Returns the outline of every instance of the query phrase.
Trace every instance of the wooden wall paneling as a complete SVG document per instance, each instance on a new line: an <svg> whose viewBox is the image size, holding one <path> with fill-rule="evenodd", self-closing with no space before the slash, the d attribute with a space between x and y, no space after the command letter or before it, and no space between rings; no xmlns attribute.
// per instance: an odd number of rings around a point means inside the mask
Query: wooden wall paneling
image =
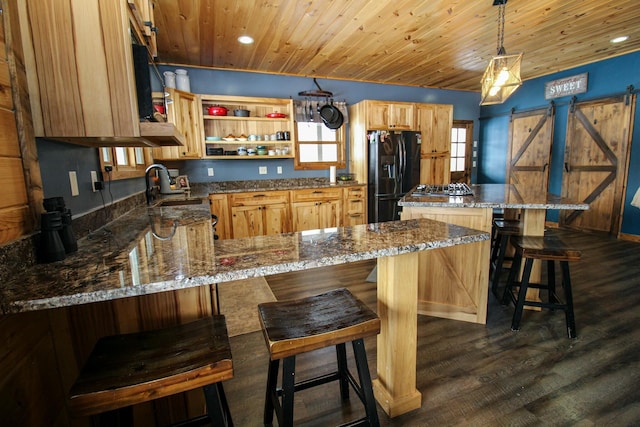
<svg viewBox="0 0 640 427"><path fill-rule="evenodd" d="M61 422L63 426L65 417L61 412L64 405L64 392L59 382L56 356L45 312L37 312L0 316L0 418L4 425L27 426L50 425Z"/></svg>
<svg viewBox="0 0 640 427"><path fill-rule="evenodd" d="M0 173L0 186L3 190L3 196L0 200L0 209L10 207L26 206L28 201L22 166L22 162L20 158L7 158L0 157L0 169L3 173Z"/></svg>
<svg viewBox="0 0 640 427"><path fill-rule="evenodd" d="M22 160L25 183L28 193L29 204L26 228L22 234L26 234L38 228L40 213L44 211L42 204L44 195L36 145L32 110L30 102L31 98L38 99L38 92L32 94L28 89L27 64L33 64L32 60L28 58L23 48L23 34L18 9L24 6L24 2L16 0L6 0L4 4L5 34L8 52L8 61L12 82L16 126L18 130L18 137Z"/></svg>

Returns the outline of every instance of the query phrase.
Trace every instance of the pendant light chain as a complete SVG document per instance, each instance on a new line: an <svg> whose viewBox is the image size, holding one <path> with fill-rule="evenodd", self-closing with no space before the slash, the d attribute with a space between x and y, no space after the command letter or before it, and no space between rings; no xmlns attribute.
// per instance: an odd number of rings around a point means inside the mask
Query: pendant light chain
<svg viewBox="0 0 640 427"><path fill-rule="evenodd" d="M497 55L505 54L503 45L504 37L505 12L506 1L504 2L499 5L498 14L498 32L497 51Z"/></svg>

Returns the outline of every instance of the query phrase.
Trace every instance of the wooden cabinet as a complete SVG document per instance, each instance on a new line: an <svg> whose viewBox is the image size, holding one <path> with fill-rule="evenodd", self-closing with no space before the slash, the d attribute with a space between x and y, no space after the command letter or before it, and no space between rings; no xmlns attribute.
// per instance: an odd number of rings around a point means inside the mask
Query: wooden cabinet
<svg viewBox="0 0 640 427"><path fill-rule="evenodd" d="M295 132L293 103L292 99L244 97L213 95L201 95L201 100L203 117L204 137L220 139L215 141L209 140L204 141L205 147L204 158L211 159L238 159L293 158L295 154ZM255 148L261 145L266 146L267 150L279 150L280 154L269 156L265 155L241 156L224 152L237 152L238 147ZM222 106L228 109L227 116L216 116L207 114L210 106ZM236 109L249 110L249 117L233 116ZM208 154L206 148L213 149L222 149L223 153L219 154ZM288 131L289 139L273 139L280 132L284 138L284 133ZM266 117L272 113L280 113L285 117ZM248 139L253 135L256 139Z"/></svg>
<svg viewBox="0 0 640 427"><path fill-rule="evenodd" d="M365 100L353 105L349 108L350 122L350 157L349 171L354 173L357 182L368 182L369 166L369 160L367 130L419 130L421 134L421 150L420 181L426 183L449 183L451 130L453 119L453 106L445 104L397 103ZM401 117L401 107L404 107L404 117L416 117L416 122L411 122L411 126L401 127L383 126L390 123L383 120L392 116ZM410 124L408 119L405 124ZM399 119L395 119L397 124Z"/></svg>
<svg viewBox="0 0 640 427"><path fill-rule="evenodd" d="M215 233L219 239L226 239L231 238L231 224L229 220L230 215L229 210L228 198L226 194L209 194L210 211L212 215L214 215L219 219L215 227Z"/></svg>
<svg viewBox="0 0 640 427"><path fill-rule="evenodd" d="M19 5L22 38L35 134L41 137L92 146L147 146L180 144L181 138L175 131L175 127L160 123L148 123L140 124L136 94L131 25L128 2L124 0L102 1L92 0L80 1L64 0L43 3L39 0L27 0Z"/></svg>
<svg viewBox="0 0 640 427"><path fill-rule="evenodd" d="M363 224L367 223L367 209L366 196L367 188L364 186L350 187L343 189L343 226L349 226Z"/></svg>
<svg viewBox="0 0 640 427"><path fill-rule="evenodd" d="M194 159L198 159L202 158L203 152L203 141L202 112L200 106L200 96L195 94L174 89L166 88L169 95L166 115L168 122L174 123L179 132L184 136L184 146L161 147L152 149L154 159L169 160Z"/></svg>
<svg viewBox="0 0 640 427"><path fill-rule="evenodd" d="M342 226L342 188L319 188L317 189L305 189L292 191L292 202L291 206L293 229L295 231Z"/></svg>
<svg viewBox="0 0 640 427"><path fill-rule="evenodd" d="M291 231L291 218L289 206L289 191L266 191L258 192L236 193L229 195L230 214L231 214L232 237L237 238L284 233Z"/></svg>
<svg viewBox="0 0 640 427"><path fill-rule="evenodd" d="M431 104L418 104L417 110L418 126L422 136L420 170L420 182L431 184L443 184L451 182L450 173L451 151L450 153L451 141L451 131L453 119L453 105Z"/></svg>
<svg viewBox="0 0 640 427"><path fill-rule="evenodd" d="M209 199L212 214L219 216L216 232L220 239L246 237L332 227L357 225L366 223L366 185L351 185L326 188L314 188L286 191L276 190L222 194L210 194Z"/></svg>
<svg viewBox="0 0 640 427"><path fill-rule="evenodd" d="M381 101L365 101L368 103L367 108L367 130L415 130L415 104L411 103L392 103Z"/></svg>
<svg viewBox="0 0 640 427"><path fill-rule="evenodd" d="M150 53L153 57L157 57L157 49L156 30L154 17L153 4L151 0L128 0L128 3L130 11L130 17L132 30L136 33L138 40L145 41Z"/></svg>

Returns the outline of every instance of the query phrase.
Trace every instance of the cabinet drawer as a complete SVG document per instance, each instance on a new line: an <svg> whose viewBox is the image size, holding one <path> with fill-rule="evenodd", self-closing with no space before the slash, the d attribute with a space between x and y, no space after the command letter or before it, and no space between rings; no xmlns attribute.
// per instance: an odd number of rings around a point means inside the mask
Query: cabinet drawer
<svg viewBox="0 0 640 427"><path fill-rule="evenodd" d="M289 203L289 192L285 191L264 191L262 192L252 192L232 194L230 196L230 203L232 207L241 206L252 206L270 204L285 203Z"/></svg>
<svg viewBox="0 0 640 427"><path fill-rule="evenodd" d="M313 189L297 190L292 192L292 201L295 202L309 201L320 200L327 200L340 199L342 196L342 188L317 188Z"/></svg>
<svg viewBox="0 0 640 427"><path fill-rule="evenodd" d="M365 187L350 187L345 189L345 198L348 199L364 199L366 195L366 191Z"/></svg>

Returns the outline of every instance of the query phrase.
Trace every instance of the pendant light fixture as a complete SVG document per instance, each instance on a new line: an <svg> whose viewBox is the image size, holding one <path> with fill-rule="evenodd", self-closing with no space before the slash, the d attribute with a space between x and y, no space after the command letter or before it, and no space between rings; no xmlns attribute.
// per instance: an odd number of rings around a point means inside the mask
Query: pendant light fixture
<svg viewBox="0 0 640 427"><path fill-rule="evenodd" d="M507 0L493 0L493 6L499 6L498 21L498 30L497 53L492 59L484 73L481 83L482 85L481 100L480 105L502 104L522 83L520 76L521 64L523 53L508 55L503 45L504 33L505 11Z"/></svg>

